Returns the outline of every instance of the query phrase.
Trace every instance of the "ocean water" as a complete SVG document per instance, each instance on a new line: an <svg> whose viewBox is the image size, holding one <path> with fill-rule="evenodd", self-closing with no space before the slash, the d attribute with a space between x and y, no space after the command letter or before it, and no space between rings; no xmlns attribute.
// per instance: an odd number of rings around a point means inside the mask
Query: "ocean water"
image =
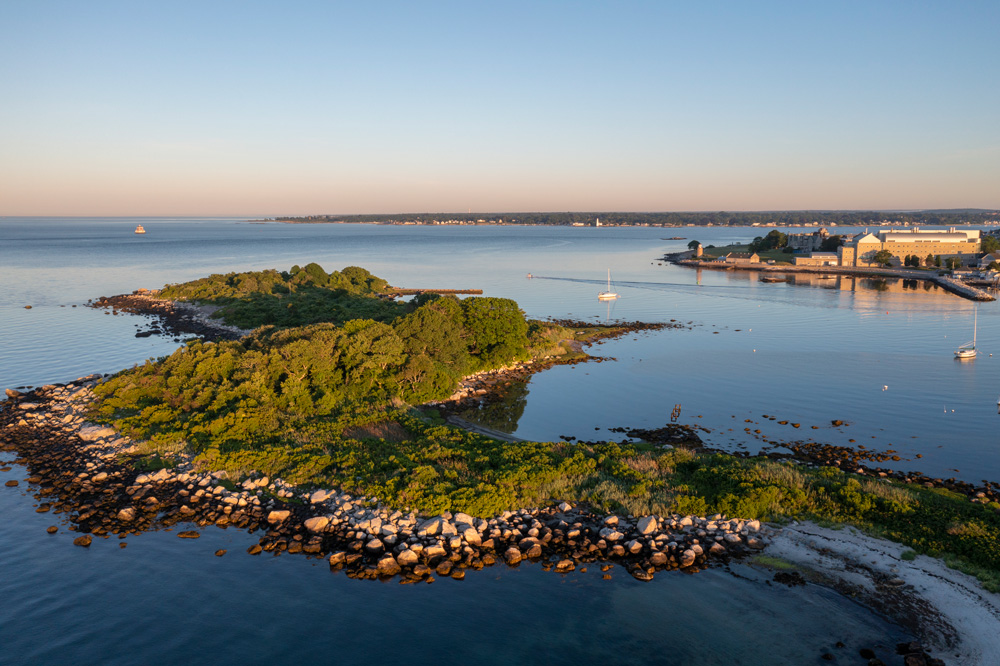
<svg viewBox="0 0 1000 666"><path fill-rule="evenodd" d="M557 367L532 377L505 413L483 415L491 424L531 439L611 437L609 427L661 427L680 404L680 422L704 426L706 441L721 448L752 449L760 444L748 426L771 439L861 444L900 452L899 467L972 480L1000 480L997 401L1000 379L996 302L978 305L979 359L957 363L951 350L971 337L974 304L934 288L842 278L796 279L795 283L764 284L745 274L689 270L657 261L664 253L684 249L690 239L717 246L756 235L747 229L444 227L253 224L241 219L13 219L0 219L0 387L34 386L122 368L171 352L178 343L164 337L135 338L141 319L85 307L89 299L225 272L318 263L328 270L360 265L400 287L482 288L487 295L514 298L530 317L683 322L687 328L638 334L591 348L613 362ZM355 581L329 572L324 562L298 557L249 557L243 552L256 538L238 531L211 529L193 543L165 531L127 538L128 548L99 538L89 550L70 546L72 533L45 534L54 516L36 513L24 483L16 489L0 487L0 544L0 649L14 663L125 663L323 661L338 663L392 654L421 663L453 656L485 662L809 664L843 640L843 654L904 639L906 633L846 599L816 586L792 588L767 583L768 575L741 564L691 575L659 573L652 583L637 583L619 569L606 582L596 568L563 576L530 566L485 569L459 582L446 580L418 587ZM621 299L608 304L596 301L609 269ZM803 424L798 430L763 419L764 414ZM1 480L26 476L16 465ZM140 222L148 234L131 233Z"/></svg>

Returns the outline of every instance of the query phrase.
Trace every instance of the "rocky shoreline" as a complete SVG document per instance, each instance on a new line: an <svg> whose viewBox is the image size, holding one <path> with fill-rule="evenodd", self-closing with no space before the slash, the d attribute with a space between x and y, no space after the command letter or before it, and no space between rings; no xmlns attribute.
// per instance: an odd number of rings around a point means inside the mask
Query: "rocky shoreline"
<svg viewBox="0 0 1000 666"><path fill-rule="evenodd" d="M158 321L145 330L136 333L136 337L147 337L151 335L162 334L175 337L186 336L196 336L208 341L237 340L251 331L228 325L210 316L219 308L163 299L157 296L158 290L139 289L131 294L125 294L108 297L103 296L94 301L87 302L89 307L106 309L111 315L116 315L120 312L155 317Z"/></svg>
<svg viewBox="0 0 1000 666"><path fill-rule="evenodd" d="M763 548L760 523L723 517L602 515L565 502L554 506L507 512L488 519L448 513L427 517L380 506L374 498L356 497L330 490L305 491L276 479L250 478L237 484L222 472L196 469L189 460L172 468L142 473L132 463L136 444L112 428L87 422L86 416L99 376L94 375L63 385L48 385L24 394L8 389L8 399L0 405L0 449L14 452L30 474L27 481L38 489L39 511L64 515L81 535L74 543L89 547L95 537L119 536L186 523L240 528L263 533L249 552L299 553L328 559L331 567L357 578L400 578L401 582L433 581L435 575L463 579L465 571L501 563L513 567L526 560L539 563L545 569L564 573L591 563L619 564L638 580L650 580L657 571L683 569L694 572L714 559L724 559ZM179 531L178 537L197 538L197 530Z"/></svg>

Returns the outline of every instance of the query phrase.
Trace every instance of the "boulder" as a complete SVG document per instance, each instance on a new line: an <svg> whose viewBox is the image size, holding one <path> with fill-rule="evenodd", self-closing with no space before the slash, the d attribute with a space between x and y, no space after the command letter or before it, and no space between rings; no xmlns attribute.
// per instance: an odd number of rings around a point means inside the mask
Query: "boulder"
<svg viewBox="0 0 1000 666"><path fill-rule="evenodd" d="M86 426L80 429L77 433L80 438L86 441L93 441L105 437L113 436L117 433L113 428L106 426L98 426Z"/></svg>
<svg viewBox="0 0 1000 666"><path fill-rule="evenodd" d="M690 549L685 549L681 554L679 560L679 567L684 568L689 567L694 564L696 559L696 555L694 551Z"/></svg>
<svg viewBox="0 0 1000 666"><path fill-rule="evenodd" d="M267 520L269 524L277 524L286 520L290 517L291 513L289 510L273 510L268 513Z"/></svg>
<svg viewBox="0 0 1000 666"><path fill-rule="evenodd" d="M329 524L329 518L326 516L314 516L304 521L304 527L311 532L316 533L324 531Z"/></svg>
<svg viewBox="0 0 1000 666"><path fill-rule="evenodd" d="M417 534L420 536L434 536L441 533L444 520L440 515L426 520L419 524L417 528Z"/></svg>
<svg viewBox="0 0 1000 666"><path fill-rule="evenodd" d="M377 568L380 575L396 575L402 570L394 557L390 554L386 554L377 562Z"/></svg>
<svg viewBox="0 0 1000 666"><path fill-rule="evenodd" d="M431 561L437 558L443 557L447 555L447 551L441 545L432 545L423 549L423 553L427 560Z"/></svg>
<svg viewBox="0 0 1000 666"><path fill-rule="evenodd" d="M613 542L621 539L625 536L612 527L604 527L599 531L599 536L607 541Z"/></svg>
<svg viewBox="0 0 1000 666"><path fill-rule="evenodd" d="M511 547L506 551L504 556L506 561L509 565L514 565L521 561L522 557L521 552L517 548Z"/></svg>
<svg viewBox="0 0 1000 666"><path fill-rule="evenodd" d="M375 538L365 544L365 551L370 555L376 555L382 553L385 549L383 542L379 538Z"/></svg>
<svg viewBox="0 0 1000 666"><path fill-rule="evenodd" d="M310 495L310 503L320 503L326 501L334 491L321 489L314 492Z"/></svg>
<svg viewBox="0 0 1000 666"><path fill-rule="evenodd" d="M625 544L625 548L629 553L633 554L637 554L643 550L643 544L639 541L634 539L629 541Z"/></svg>
<svg viewBox="0 0 1000 666"><path fill-rule="evenodd" d="M459 512L455 514L452 519L455 524L465 524L469 526L475 525L475 519L467 514Z"/></svg>
<svg viewBox="0 0 1000 666"><path fill-rule="evenodd" d="M563 573L575 570L575 564L572 560L568 559L563 559L558 562L555 567L555 571Z"/></svg>
<svg viewBox="0 0 1000 666"><path fill-rule="evenodd" d="M403 549L396 557L397 563L401 566L407 567L416 565L419 559L418 555L413 551L409 549Z"/></svg>
<svg viewBox="0 0 1000 666"><path fill-rule="evenodd" d="M8 388L4 390L7 398L14 399L18 398L22 395L20 392L13 389Z"/></svg>
<svg viewBox="0 0 1000 666"><path fill-rule="evenodd" d="M482 542L479 532L474 527L469 527L464 530L461 535L465 542L472 546L480 546Z"/></svg>
<svg viewBox="0 0 1000 666"><path fill-rule="evenodd" d="M650 563L655 566L664 566L667 562L668 559L666 554L661 552L654 552L650 557Z"/></svg>
<svg viewBox="0 0 1000 666"><path fill-rule="evenodd" d="M655 516L646 516L639 519L636 529L641 535L649 535L657 529L657 520Z"/></svg>
<svg viewBox="0 0 1000 666"><path fill-rule="evenodd" d="M74 539L73 544L77 546L85 547L89 547L92 542L92 537L89 533L81 536Z"/></svg>
<svg viewBox="0 0 1000 666"><path fill-rule="evenodd" d="M134 520L136 516L136 509L131 506L121 509L117 514L116 519L120 522L130 522Z"/></svg>

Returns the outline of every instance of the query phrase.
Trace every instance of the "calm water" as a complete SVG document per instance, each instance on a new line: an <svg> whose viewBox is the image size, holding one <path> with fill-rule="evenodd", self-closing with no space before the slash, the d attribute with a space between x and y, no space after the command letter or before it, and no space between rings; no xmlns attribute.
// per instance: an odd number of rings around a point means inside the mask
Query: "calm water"
<svg viewBox="0 0 1000 666"><path fill-rule="evenodd" d="M758 442L743 431L747 417L770 438L861 444L900 451L903 468L962 478L1000 480L997 402L1000 374L996 303L979 305L979 358L969 364L953 361L951 350L971 337L973 304L935 289L837 279L798 280L796 284L763 284L748 276L677 268L656 262L663 253L683 249L691 238L717 245L753 237L753 230L434 227L249 224L241 220L107 219L0 219L0 388L38 385L96 372L111 372L172 351L171 339L133 337L140 320L82 307L88 299L183 281L213 273L319 263L329 270L358 264L402 287L483 288L487 295L515 298L530 316L691 322L690 330L669 330L606 343L591 350L616 362L555 368L534 377L503 410L483 417L523 437L548 440L565 434L593 440L616 426L655 427L668 422L675 403L682 406L681 422L703 424L708 442L723 447L754 447ZM70 547L71 533L44 534L54 516L35 513L24 486L0 489L0 544L0 645L6 658L29 663L171 663L183 659L229 663L308 659L340 663L384 653L387 635L417 664L453 655L490 663L517 661L568 663L813 663L839 639L850 650L903 638L901 633L852 603L815 587L791 589L762 584L766 576L744 566L689 575L660 575L645 585L620 572L603 582L597 569L564 577L529 567L483 571L459 583L444 581L418 587L354 582L302 557L252 558L242 553L255 538L239 532L211 529L193 544L164 531L131 538L123 551L114 538L84 549ZM622 298L610 305L595 300L609 268ZM803 424L798 431L760 418L764 413ZM131 231L140 221L149 233L136 237ZM17 466L0 479L24 477ZM211 555L218 547L231 549L225 558ZM850 423L833 429L832 418Z"/></svg>

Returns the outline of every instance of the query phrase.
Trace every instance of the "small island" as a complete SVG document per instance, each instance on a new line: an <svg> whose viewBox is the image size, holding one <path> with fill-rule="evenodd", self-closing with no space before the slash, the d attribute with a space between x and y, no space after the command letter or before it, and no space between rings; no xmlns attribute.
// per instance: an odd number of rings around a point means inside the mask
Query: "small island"
<svg viewBox="0 0 1000 666"><path fill-rule="evenodd" d="M649 580L659 571L698 568L733 557L756 557L759 564L829 584L844 585L838 565L871 582L872 590L855 581L851 593L888 613L922 602L927 608L905 620L938 647L977 644L957 629L941 597L915 591L906 581L926 569L906 566L926 554L975 576L990 591L1000 590L1000 493L995 483L978 486L879 469L877 454L789 445L790 453L735 456L703 447L695 428L670 423L653 430L625 430L623 441L530 442L449 424L449 406L468 397L490 398L482 379L536 372L557 363L586 361L582 346L604 337L663 325L624 324L606 327L528 319L511 299L420 293L404 303L386 281L357 266L331 272L311 263L300 268L212 276L148 293L96 302L162 314L167 307L198 308L201 332L170 355L106 377L92 376L23 393L10 389L0 409L0 448L17 452L38 489L41 510L70 514L79 546L90 546L94 538L190 523L242 528L263 533L248 552L302 553L328 559L331 566L359 578L397 577L408 583L455 577L500 562L514 567L524 559L561 573L585 565L618 563L638 580ZM887 547L894 552L862 566L815 561L803 535L828 554L837 542L868 554ZM966 589L962 601L975 605L975 593ZM829 529L850 526L865 534ZM198 538L190 528L177 536ZM759 554L770 547L780 558Z"/></svg>

